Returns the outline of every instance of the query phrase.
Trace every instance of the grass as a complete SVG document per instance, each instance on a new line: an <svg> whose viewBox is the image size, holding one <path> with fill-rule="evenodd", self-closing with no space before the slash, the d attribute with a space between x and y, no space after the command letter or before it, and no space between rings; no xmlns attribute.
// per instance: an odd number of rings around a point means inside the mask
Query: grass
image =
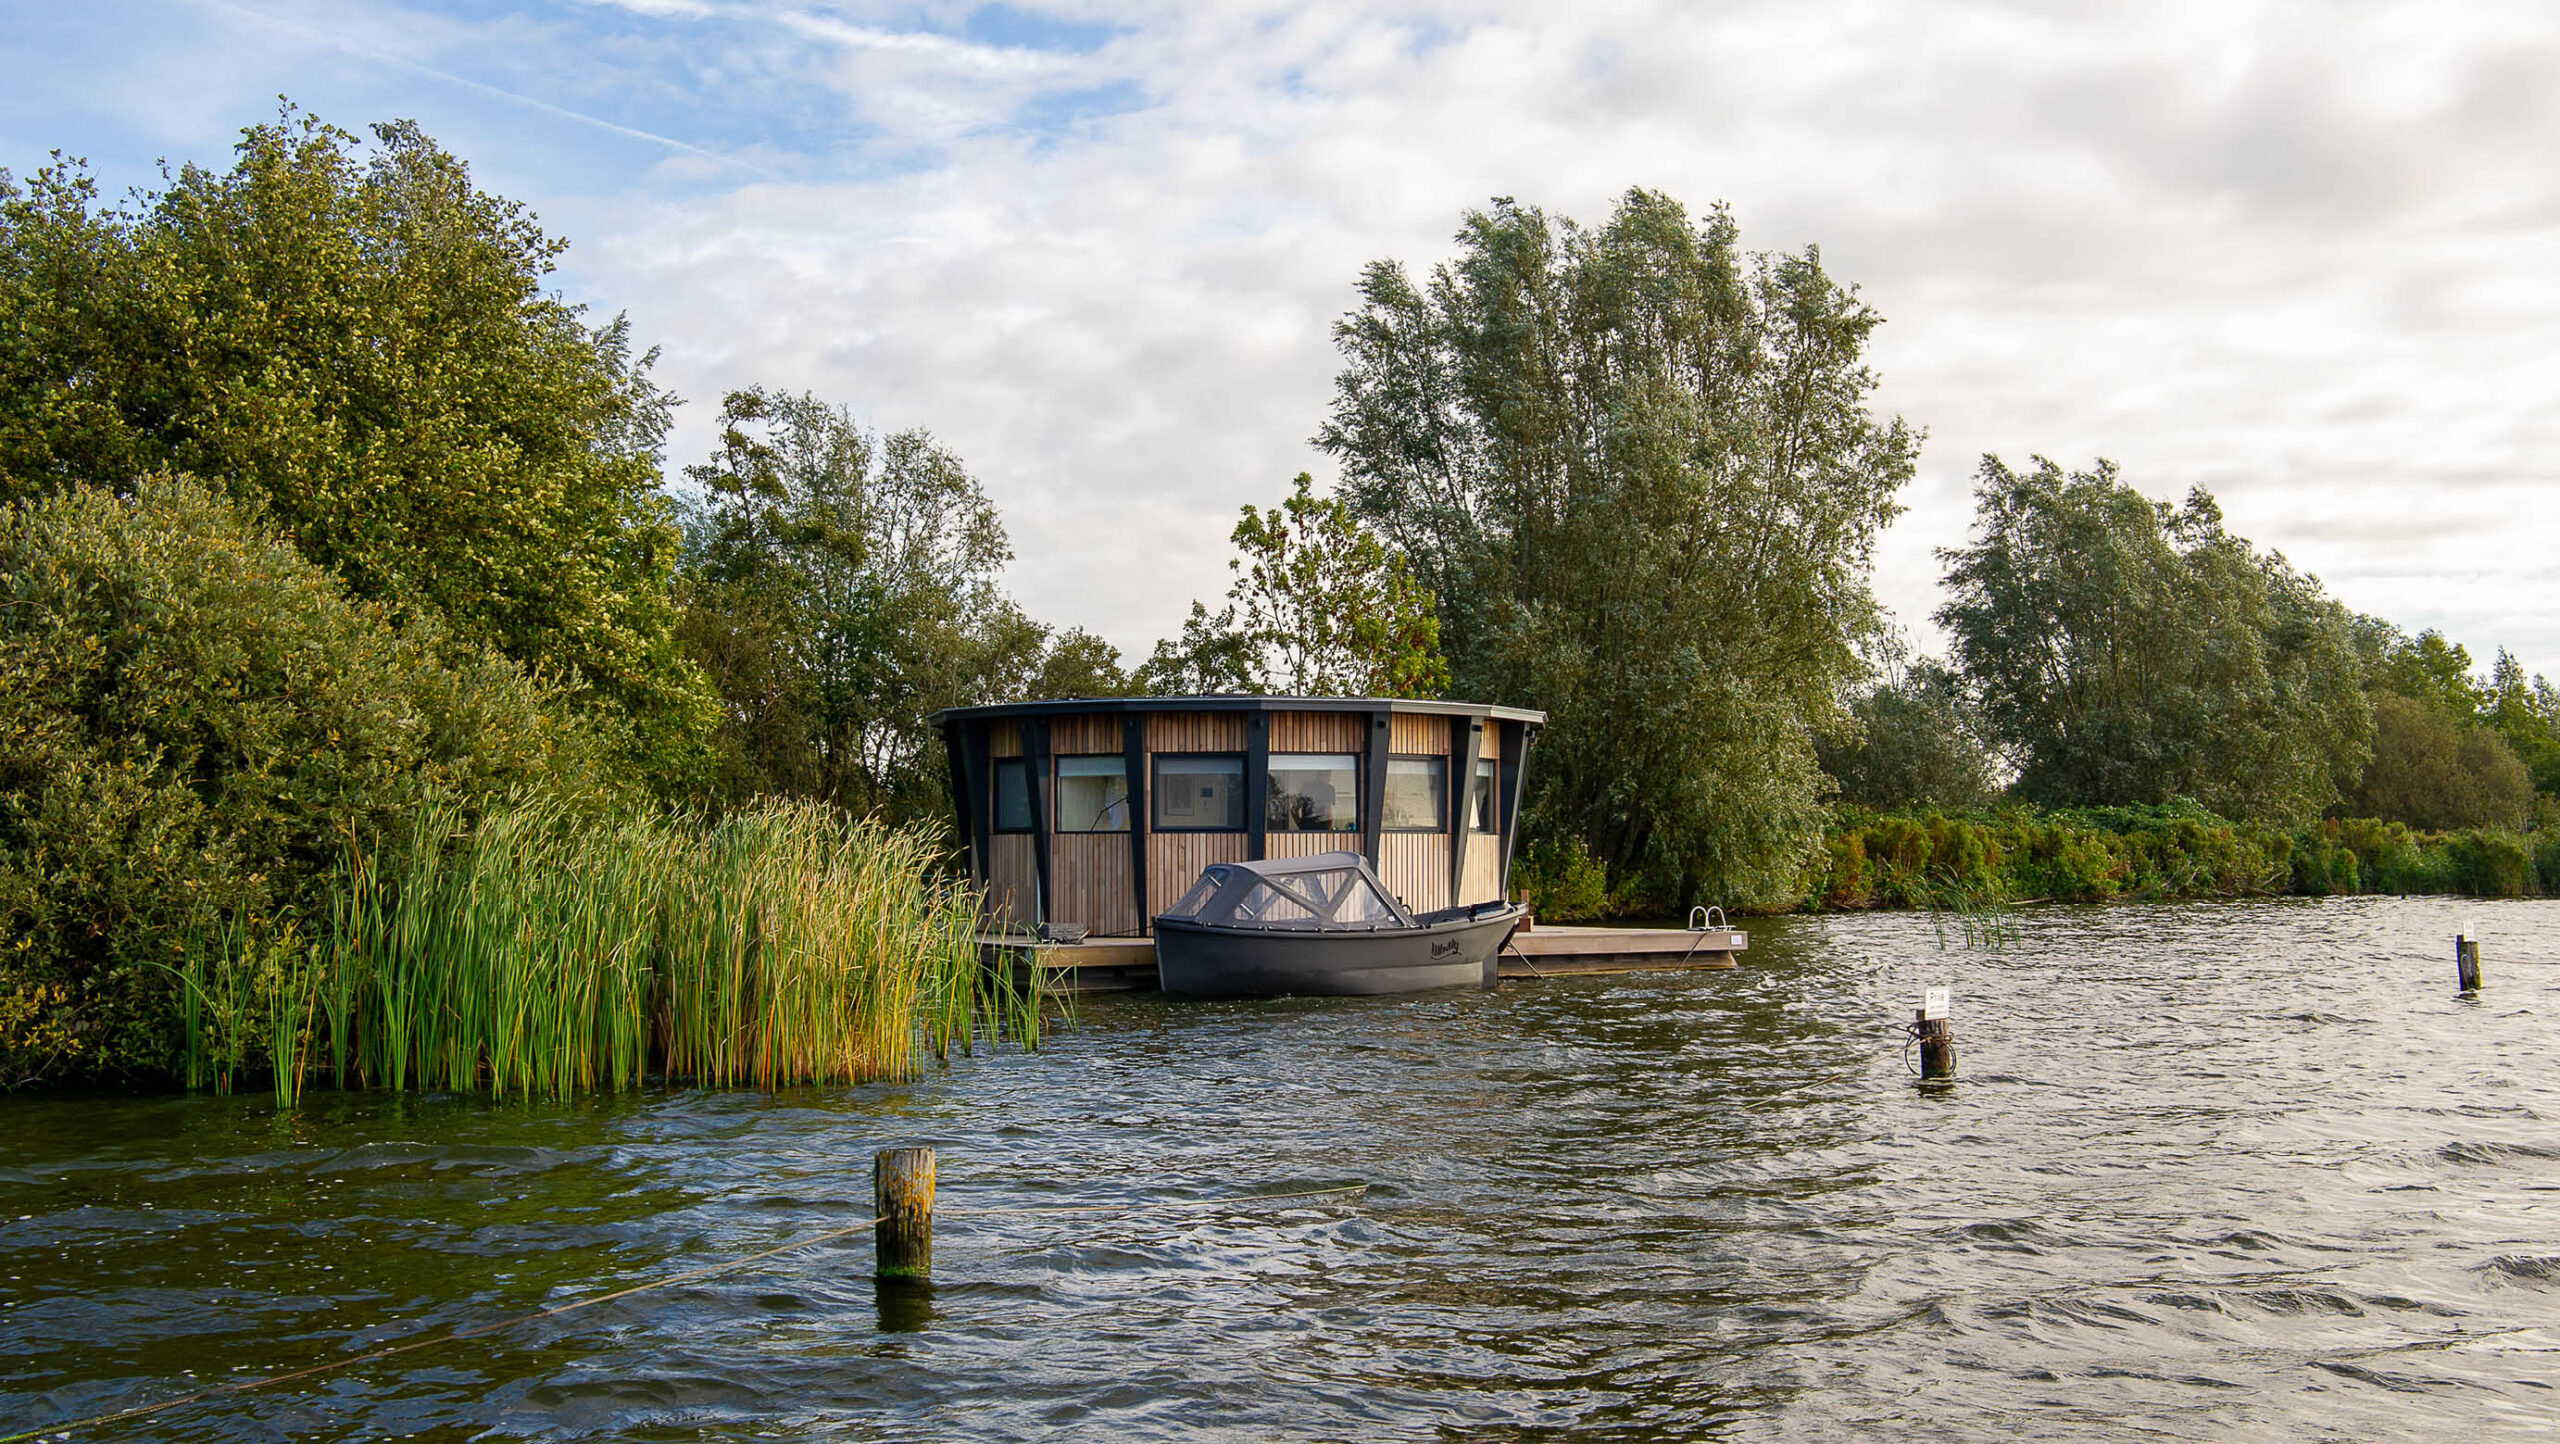
<svg viewBox="0 0 2560 1444"><path fill-rule="evenodd" d="M974 933L980 902L972 889L937 873L930 839L809 803L773 803L720 819L592 814L537 800L497 809L473 823L447 809L418 817L413 844L392 856L350 856L323 936L252 939L235 925L205 930L180 973L187 1082L229 1092L239 1080L265 1071L285 1105L316 1075L342 1086L466 1090L548 1097L639 1086L650 1074L716 1087L855 1082L912 1075L924 1059L972 1049L981 1031L1035 1045L1041 1024L1039 991L981 963Z"/></svg>

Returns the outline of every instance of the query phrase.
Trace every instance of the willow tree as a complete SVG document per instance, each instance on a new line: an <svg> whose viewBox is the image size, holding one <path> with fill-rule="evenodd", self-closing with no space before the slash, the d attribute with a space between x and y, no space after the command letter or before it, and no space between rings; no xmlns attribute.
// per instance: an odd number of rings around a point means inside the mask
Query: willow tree
<svg viewBox="0 0 2560 1444"><path fill-rule="evenodd" d="M1867 581L1872 548L1916 462L1918 435L1874 410L1866 347L1882 317L1824 271L1819 253L1746 254L1724 208L1695 221L1674 199L1632 189L1605 225L1590 230L1505 199L1466 217L1455 256L1419 285L1400 263L1374 262L1360 280L1361 305L1335 327L1346 365L1318 444L1340 461L1345 497L1409 562L1440 601L1443 643L1457 694L1545 708L1552 718L1532 770L1528 823L1533 835L1579 838L1624 881L1658 901L1770 899L1784 892L1821 819L1823 784L1810 736L1830 724L1877 610Z"/></svg>
<svg viewBox="0 0 2560 1444"><path fill-rule="evenodd" d="M2296 823L2310 820L2358 778L2368 754L2373 725L2350 616L2311 579L2224 529L2219 508L2199 489L2178 506L2151 500L2121 481L2110 463L2072 474L2040 456L2023 472L1985 456L1980 468L1974 536L1969 546L1942 552L1950 600L1939 612L1963 675L2017 771L2016 791L2028 800L2059 805L2158 804L2184 796L2234 819Z"/></svg>

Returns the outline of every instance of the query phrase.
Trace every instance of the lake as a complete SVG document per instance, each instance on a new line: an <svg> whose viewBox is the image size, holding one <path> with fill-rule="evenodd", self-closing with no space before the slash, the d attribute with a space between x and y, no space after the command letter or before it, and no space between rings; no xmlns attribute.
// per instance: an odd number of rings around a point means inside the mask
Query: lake
<svg viewBox="0 0 2560 1444"><path fill-rule="evenodd" d="M909 1084L765 1095L672 1090L561 1105L315 1092L291 1115L264 1099L0 1097L0 1432L146 1403L741 1256L867 1217L873 1149L922 1142L940 1150L936 1283L928 1297L875 1297L864 1237L569 1316L100 1431L93 1438L956 1439L1513 1440L2550 1437L2560 1421L2560 902L2353 899L2029 910L1997 949L1912 915L1759 920L1739 971L1505 984L1496 994L1240 1003L1097 998L1038 1054L984 1054ZM1931 984L1953 987L1961 1079L1924 1091L1905 1068L1903 1022ZM2475 917L2484 939L2485 992L2456 998L2451 935ZM1253 1201L1359 1183L1365 1194Z"/></svg>

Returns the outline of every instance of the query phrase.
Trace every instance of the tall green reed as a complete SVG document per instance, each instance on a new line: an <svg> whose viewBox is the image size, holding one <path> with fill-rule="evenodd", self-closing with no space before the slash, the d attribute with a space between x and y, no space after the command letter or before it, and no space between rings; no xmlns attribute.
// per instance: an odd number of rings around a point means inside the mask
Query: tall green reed
<svg viewBox="0 0 2560 1444"><path fill-rule="evenodd" d="M267 1060L286 1104L311 1072L377 1086L549 1096L637 1086L652 1070L707 1086L775 1087L909 1076L923 1059L970 1051L981 1032L1036 1046L1041 1026L1041 988L983 963L977 943L978 894L938 872L931 839L810 803L775 802L720 819L599 813L526 799L474 819L437 806L417 816L409 844L388 855L351 853L320 941L265 948L218 929L182 972L189 1084L227 1089L246 1064L251 1013L263 1014Z"/></svg>

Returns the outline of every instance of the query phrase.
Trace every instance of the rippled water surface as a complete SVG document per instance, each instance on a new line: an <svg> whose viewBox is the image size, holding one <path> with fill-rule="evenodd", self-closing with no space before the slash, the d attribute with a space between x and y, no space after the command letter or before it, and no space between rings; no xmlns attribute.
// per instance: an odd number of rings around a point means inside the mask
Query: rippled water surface
<svg viewBox="0 0 2560 1444"><path fill-rule="evenodd" d="M875 1296L862 1237L572 1316L100 1431L113 1438L1156 1439L2503 1438L2560 1430L2560 904L2359 901L2033 911L2008 947L1978 950L1914 917L1761 921L1741 971L1538 983L1417 999L1178 1004L1141 996L1091 1001L1043 1053L979 1058L911 1085L769 1096L672 1092L564 1106L322 1095L289 1116L261 1100L0 1098L0 1426L28 1428L358 1353L749 1253L867 1216L871 1151L911 1141L940 1149L937 1284L926 1298ZM1900 1023L1926 983L1955 987L1962 1081L1925 1093L1905 1073ZM2486 937L2487 991L2454 998L2450 935L2469 917ZM1249 1197L1354 1183L1363 1197L1253 1202ZM1129 1213L1093 1205L1232 1199Z"/></svg>

